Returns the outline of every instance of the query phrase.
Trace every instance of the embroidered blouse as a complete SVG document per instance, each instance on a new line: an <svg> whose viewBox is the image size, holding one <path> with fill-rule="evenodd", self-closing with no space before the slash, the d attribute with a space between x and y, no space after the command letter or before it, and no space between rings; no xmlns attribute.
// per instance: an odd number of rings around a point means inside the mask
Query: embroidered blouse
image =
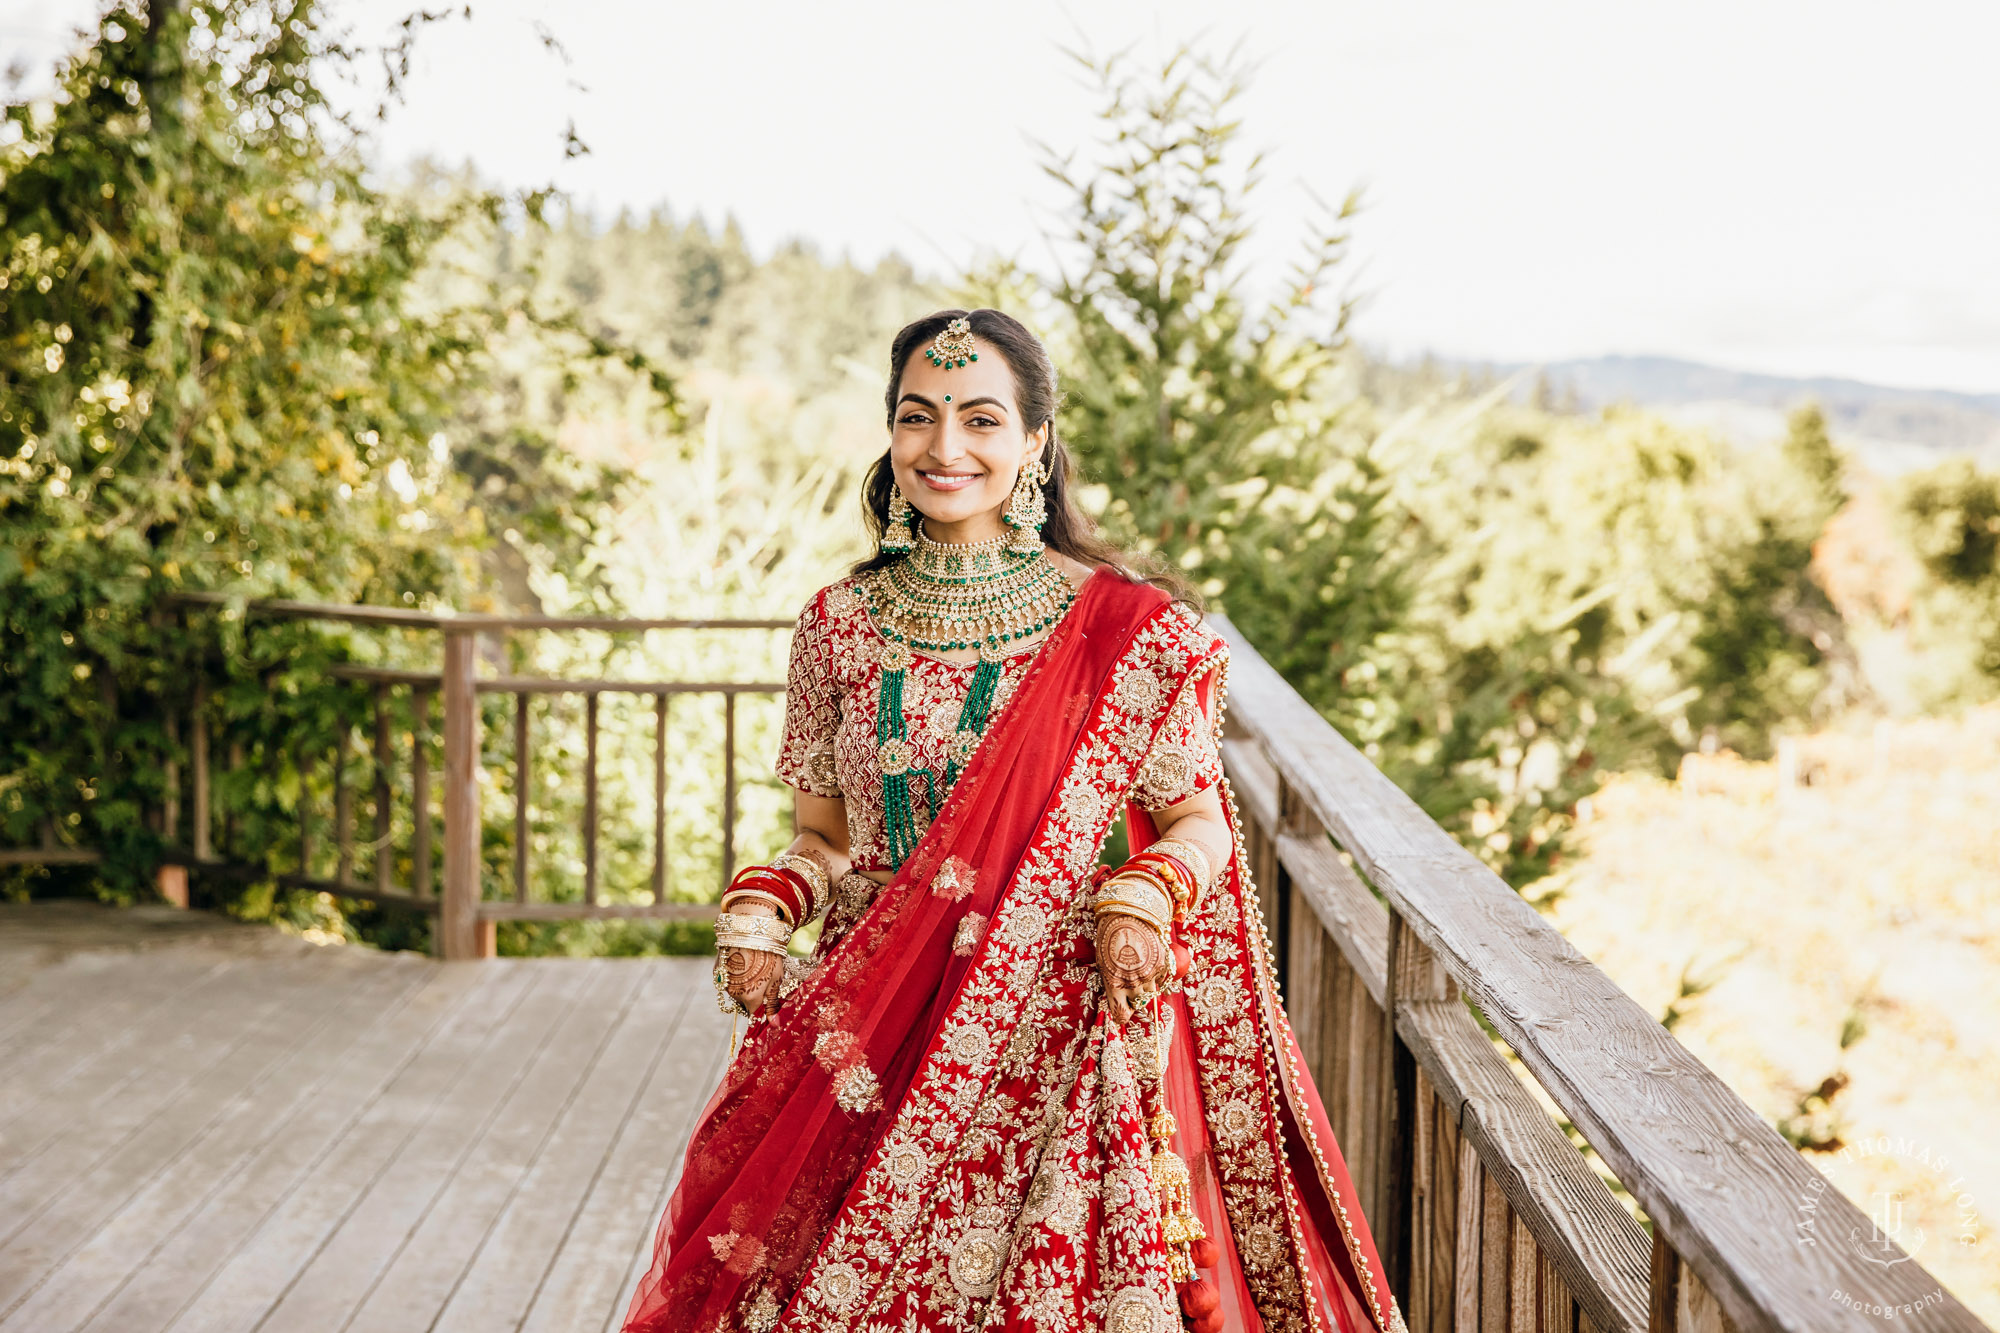
<svg viewBox="0 0 2000 1333"><path fill-rule="evenodd" d="M841 581L818 592L802 610L791 644L784 729L775 766L778 777L801 792L845 800L852 862L855 870L888 870L890 862L883 807L883 783L877 749L881 635L868 616L859 585L865 575ZM1145 810L1165 809L1220 784L1221 763L1210 726L1190 691L1178 700L1145 764L1130 799ZM947 769L947 750L977 664L950 662L918 652L905 676L902 701L916 768L940 774ZM1039 649L1039 642L1007 657L989 715L999 717ZM920 835L932 813L922 800L913 811Z"/></svg>

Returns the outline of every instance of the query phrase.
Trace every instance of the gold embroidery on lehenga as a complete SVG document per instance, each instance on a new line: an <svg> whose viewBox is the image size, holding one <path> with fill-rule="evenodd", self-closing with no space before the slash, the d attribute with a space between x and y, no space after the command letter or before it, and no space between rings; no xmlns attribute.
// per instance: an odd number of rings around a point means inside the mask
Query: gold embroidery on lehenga
<svg viewBox="0 0 2000 1333"><path fill-rule="evenodd" d="M980 1299L990 1298L996 1289L1007 1250L1007 1238L996 1230L974 1228L967 1231L953 1248L948 1263L948 1270L954 1287L964 1296Z"/></svg>

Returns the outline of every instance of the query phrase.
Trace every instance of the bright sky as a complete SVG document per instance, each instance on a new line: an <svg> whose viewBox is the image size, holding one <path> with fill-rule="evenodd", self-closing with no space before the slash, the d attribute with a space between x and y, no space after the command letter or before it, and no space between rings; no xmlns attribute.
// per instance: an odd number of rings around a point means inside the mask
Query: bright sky
<svg viewBox="0 0 2000 1333"><path fill-rule="evenodd" d="M1841 374L1888 383L2000 393L2000 6L1975 0L1880 3L1680 0L1676 5L1428 0L1217 5L1088 0L699 4L678 0L473 0L474 17L425 36L406 102L382 135L388 160L425 151L517 185L556 182L601 211L654 206L737 219L759 249L796 235L865 260L892 249L937 272L998 251L1041 265L1056 188L1041 176L1031 140L1076 148L1091 135L1090 101L1060 45L1160 50L1198 33L1219 48L1239 39L1260 65L1244 110L1249 141L1269 152L1259 256L1286 259L1310 193L1335 199L1359 183L1369 205L1357 230L1362 339L1391 351L1517 360L1648 351L1785 374ZM0 0L0 61L44 69L91 0ZM412 0L332 0L364 39L385 32ZM565 164L561 134L572 118L593 154ZM569 68L542 47L540 23L568 48Z"/></svg>

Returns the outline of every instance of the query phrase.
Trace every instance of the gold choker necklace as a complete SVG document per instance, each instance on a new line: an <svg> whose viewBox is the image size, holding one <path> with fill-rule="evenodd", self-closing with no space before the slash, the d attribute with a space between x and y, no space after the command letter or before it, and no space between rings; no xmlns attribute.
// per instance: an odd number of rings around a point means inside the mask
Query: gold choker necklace
<svg viewBox="0 0 2000 1333"><path fill-rule="evenodd" d="M1074 589L1041 548L1030 554L1009 551L1007 534L973 543L944 543L928 538L917 524L913 549L906 558L878 572L869 582L869 601L877 625L889 642L932 653L977 648L984 659L1004 657L1009 646L1052 628L1074 597Z"/></svg>

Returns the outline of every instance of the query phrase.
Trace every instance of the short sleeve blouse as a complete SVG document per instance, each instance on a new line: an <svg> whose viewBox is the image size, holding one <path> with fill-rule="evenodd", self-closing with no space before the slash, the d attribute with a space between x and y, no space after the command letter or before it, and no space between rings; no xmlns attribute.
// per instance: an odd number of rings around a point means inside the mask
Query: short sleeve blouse
<svg viewBox="0 0 2000 1333"><path fill-rule="evenodd" d="M802 609L790 648L785 722L775 766L779 778L803 793L845 800L851 855L855 870L886 870L890 866L876 734L881 672L878 657L883 641L869 618L856 578L823 589ZM1210 725L1190 690L1176 703L1135 785L1131 800L1149 811L1167 808L1219 784L1222 768ZM947 765L947 751L977 663L954 663L917 653L905 677L903 701L915 768L943 774ZM1039 644L1006 658L991 709L997 718L1026 674ZM926 793L921 781L913 788L923 798L914 812L919 832L930 822L929 798L941 803L944 792Z"/></svg>

